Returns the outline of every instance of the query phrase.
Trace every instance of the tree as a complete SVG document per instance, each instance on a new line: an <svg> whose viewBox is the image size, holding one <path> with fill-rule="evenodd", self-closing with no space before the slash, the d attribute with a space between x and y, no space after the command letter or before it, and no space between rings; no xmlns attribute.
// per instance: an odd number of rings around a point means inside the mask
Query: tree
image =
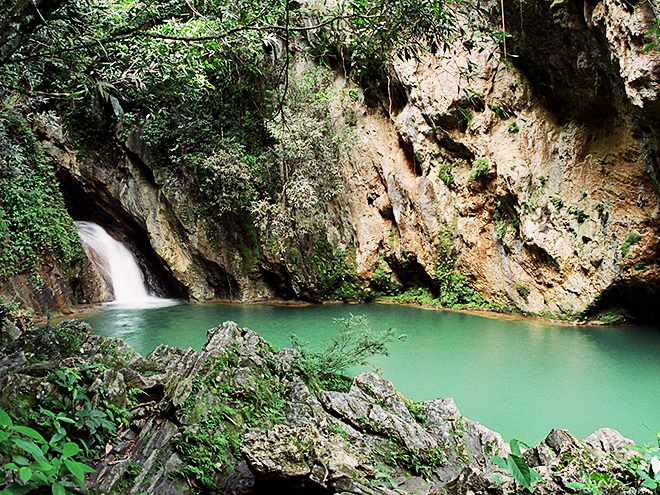
<svg viewBox="0 0 660 495"><path fill-rule="evenodd" d="M28 36L32 33L49 17L57 10L70 0L19 0L15 2L3 0L0 9L0 64L6 63L10 58L23 44Z"/></svg>

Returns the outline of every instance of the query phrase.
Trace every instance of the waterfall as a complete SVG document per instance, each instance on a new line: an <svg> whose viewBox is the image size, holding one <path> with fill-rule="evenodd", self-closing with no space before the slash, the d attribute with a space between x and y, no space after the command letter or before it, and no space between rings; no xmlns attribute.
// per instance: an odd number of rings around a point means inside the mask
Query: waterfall
<svg viewBox="0 0 660 495"><path fill-rule="evenodd" d="M114 295L114 302L124 306L128 305L135 307L162 305L168 300L150 296L145 285L143 276L132 254L125 245L111 237L102 227L92 222L76 221L75 224L78 230L83 248L87 256L96 267L103 278L111 287Z"/></svg>

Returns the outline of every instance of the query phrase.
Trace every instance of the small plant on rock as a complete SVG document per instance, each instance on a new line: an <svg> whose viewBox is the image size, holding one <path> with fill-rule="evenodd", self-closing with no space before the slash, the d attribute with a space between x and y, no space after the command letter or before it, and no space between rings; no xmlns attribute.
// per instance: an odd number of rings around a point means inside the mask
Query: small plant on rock
<svg viewBox="0 0 660 495"><path fill-rule="evenodd" d="M631 246L639 242L642 238L642 236L634 230L631 230L627 235L622 245L622 254L624 258L628 256Z"/></svg>
<svg viewBox="0 0 660 495"><path fill-rule="evenodd" d="M525 300L527 300L531 292L531 290L526 285L518 283L516 287L518 294Z"/></svg>
<svg viewBox="0 0 660 495"><path fill-rule="evenodd" d="M468 184L479 178L485 177L489 174L490 170L490 165L487 159L483 158L479 158L473 161L471 171L468 180Z"/></svg>
<svg viewBox="0 0 660 495"><path fill-rule="evenodd" d="M518 484L527 489L533 491L532 483L542 480L541 476L533 469L529 467L525 461L521 456L520 446L516 438L510 441L511 452L506 459L498 456L492 456L491 462L510 473L514 479L514 493L517 493L517 488L515 485Z"/></svg>
<svg viewBox="0 0 660 495"><path fill-rule="evenodd" d="M314 352L309 348L309 343L300 341L295 335L291 335L292 346L300 353L300 359L296 362L299 370L312 388L321 389L325 388L336 389L333 385L340 384L346 387L346 380L340 379L346 376L351 367L368 365L368 358L378 355L388 355L390 342L404 339L405 335L397 336L395 330L391 328L383 331L376 331L372 330L365 315L351 315L349 319L344 318L334 319L335 323L339 326L339 335L319 351Z"/></svg>
<svg viewBox="0 0 660 495"><path fill-rule="evenodd" d="M441 165L438 172L438 176L448 187L454 184L455 180L452 173L452 166L450 163L446 163Z"/></svg>

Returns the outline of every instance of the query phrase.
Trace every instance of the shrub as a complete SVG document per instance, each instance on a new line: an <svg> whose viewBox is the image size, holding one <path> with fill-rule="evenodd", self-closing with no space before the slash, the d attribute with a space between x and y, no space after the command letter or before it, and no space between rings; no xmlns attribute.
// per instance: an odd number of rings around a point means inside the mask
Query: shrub
<svg viewBox="0 0 660 495"><path fill-rule="evenodd" d="M383 331L376 331L372 330L365 315L351 315L349 319L341 318L333 320L339 327L339 335L317 352L311 351L309 343L300 341L295 335L291 335L292 346L300 353L300 358L297 362L298 369L311 387L317 389L322 389L328 385L345 382L338 378L346 375L351 367L367 365L369 357L377 355L388 355L390 342L404 339L405 335L397 336L395 330L391 328Z"/></svg>
<svg viewBox="0 0 660 495"><path fill-rule="evenodd" d="M531 290L526 285L518 283L516 287L518 293L523 299L527 300L531 292Z"/></svg>
<svg viewBox="0 0 660 495"><path fill-rule="evenodd" d="M624 258L628 256L631 246L639 242L643 238L640 234L633 230L627 234L627 235L622 245L622 254Z"/></svg>
<svg viewBox="0 0 660 495"><path fill-rule="evenodd" d="M468 184L479 178L484 177L488 175L490 171L490 165L487 159L483 158L479 158L473 161L470 175L468 179Z"/></svg>

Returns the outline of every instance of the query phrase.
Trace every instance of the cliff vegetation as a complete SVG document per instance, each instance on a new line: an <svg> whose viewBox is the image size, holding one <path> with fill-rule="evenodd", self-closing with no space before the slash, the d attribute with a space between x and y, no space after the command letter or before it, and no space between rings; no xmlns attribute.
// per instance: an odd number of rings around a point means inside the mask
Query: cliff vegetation
<svg viewBox="0 0 660 495"><path fill-rule="evenodd" d="M363 0L329 5L293 2L169 2L154 4L49 0L4 4L0 50L2 169L2 292L39 311L69 310L73 303L98 301L71 220L94 220L130 246L137 255L152 292L197 300L249 300L360 301L380 299L455 307L482 307L569 319L582 318L655 320L659 286L657 259L659 73L657 5L646 0L633 6L616 0L524 6L509 1L484 3Z"/></svg>

